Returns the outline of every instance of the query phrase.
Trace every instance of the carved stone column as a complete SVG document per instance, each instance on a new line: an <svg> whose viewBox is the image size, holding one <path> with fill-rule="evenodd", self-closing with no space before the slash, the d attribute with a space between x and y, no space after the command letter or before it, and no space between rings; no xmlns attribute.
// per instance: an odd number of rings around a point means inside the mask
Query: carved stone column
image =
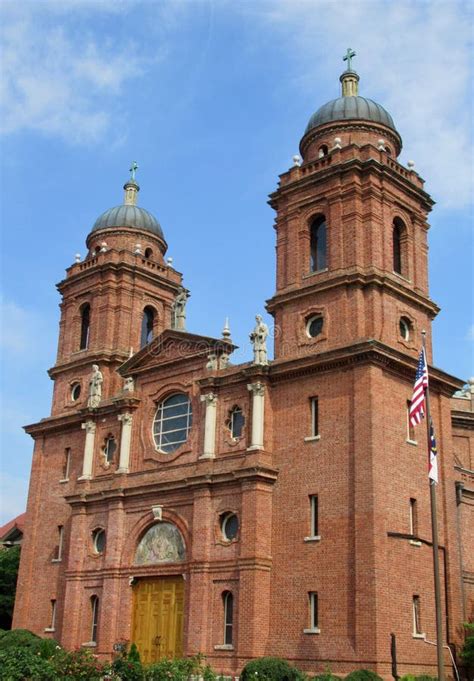
<svg viewBox="0 0 474 681"><path fill-rule="evenodd" d="M216 424L217 402L217 397L213 392L201 396L201 401L206 403L204 442L204 449L203 454L200 458L215 458L216 434Z"/></svg>
<svg viewBox="0 0 474 681"><path fill-rule="evenodd" d="M252 402L252 422L251 443L249 449L264 449L264 404L265 386L260 382L247 385L248 390L252 392L253 397Z"/></svg>
<svg viewBox="0 0 474 681"><path fill-rule="evenodd" d="M96 427L96 423L90 419L80 425L86 432L82 474L79 478L79 480L87 480L92 478L93 458Z"/></svg>
<svg viewBox="0 0 474 681"><path fill-rule="evenodd" d="M118 420L122 422L119 462L119 466L115 473L119 474L129 472L130 447L131 443L132 415L129 411L119 415Z"/></svg>

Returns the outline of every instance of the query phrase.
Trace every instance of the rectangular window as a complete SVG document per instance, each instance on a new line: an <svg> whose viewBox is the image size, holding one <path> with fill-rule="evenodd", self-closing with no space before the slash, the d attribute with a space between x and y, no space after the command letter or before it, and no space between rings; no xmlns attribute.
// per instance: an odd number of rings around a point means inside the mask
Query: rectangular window
<svg viewBox="0 0 474 681"><path fill-rule="evenodd" d="M62 557L63 545L64 527L62 525L57 528L58 533L57 538L58 536L58 543L56 547L55 554L53 560L57 561L61 561Z"/></svg>
<svg viewBox="0 0 474 681"><path fill-rule="evenodd" d="M318 495L310 495L309 500L310 498L310 538L314 538L319 536L319 532L318 503Z"/></svg>
<svg viewBox="0 0 474 681"><path fill-rule="evenodd" d="M410 534L414 536L418 536L417 512L417 500L414 498L410 498L409 515L409 522Z"/></svg>
<svg viewBox="0 0 474 681"><path fill-rule="evenodd" d="M71 450L69 447L65 449L63 467L63 475L62 480L68 480L69 478L70 469L71 457Z"/></svg>
<svg viewBox="0 0 474 681"><path fill-rule="evenodd" d="M406 411L407 417L406 415L407 421L407 440L410 442L416 442L415 429L410 420L409 415L410 408L411 402L410 400L407 400L407 413Z"/></svg>
<svg viewBox="0 0 474 681"><path fill-rule="evenodd" d="M53 631L55 630L56 609L56 601L55 599L51 599L50 604L51 602L51 620L50 624L49 629Z"/></svg>
<svg viewBox="0 0 474 681"><path fill-rule="evenodd" d="M318 592L309 592L308 595L309 599L310 621L310 630L315 631L319 629L318 612Z"/></svg>
<svg viewBox="0 0 474 681"><path fill-rule="evenodd" d="M419 595L413 595L413 636L421 636L422 634L421 622L420 605L420 599Z"/></svg>
<svg viewBox="0 0 474 681"><path fill-rule="evenodd" d="M311 437L315 437L319 436L319 410L318 399L319 398L315 397L310 398L311 414Z"/></svg>

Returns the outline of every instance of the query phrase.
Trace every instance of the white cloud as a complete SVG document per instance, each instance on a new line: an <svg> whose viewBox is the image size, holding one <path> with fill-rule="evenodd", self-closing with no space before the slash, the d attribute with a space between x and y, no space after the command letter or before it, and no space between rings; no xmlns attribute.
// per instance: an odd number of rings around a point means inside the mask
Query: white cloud
<svg viewBox="0 0 474 681"><path fill-rule="evenodd" d="M98 140L113 129L113 115L121 115L116 101L128 80L141 75L145 62L137 55L137 50L132 44L114 43L76 29L70 16L61 16L60 5L56 3L25 4L19 7L8 4L3 8L2 53L2 80L0 92L1 118L1 130L5 135L27 130L60 137L69 142L89 144ZM96 11L112 11L109 3L67 3L69 11L92 8Z"/></svg>
<svg viewBox="0 0 474 681"><path fill-rule="evenodd" d="M311 93L312 102L318 103L318 82L327 82L327 73L334 73L337 87L338 66L343 71L342 55L349 45L357 51L357 57L354 63L361 77L360 90L361 94L377 100L391 113L404 141L401 160L414 159L417 170L426 181L429 189L442 207L461 206L470 202L473 187L472 104L471 66L472 57L470 44L472 21L468 4L448 1L429 2L370 0L354 0L343 3L327 0L273 0L263 3L241 3L240 11L252 13L254 19L274 31L274 41L281 40L296 61L298 90Z"/></svg>
<svg viewBox="0 0 474 681"><path fill-rule="evenodd" d="M23 362L30 360L36 361L39 355L50 354L52 349L56 347L56 328L49 320L41 316L36 310L23 307L11 300L7 300L0 296L0 346L5 357L13 361L19 359Z"/></svg>

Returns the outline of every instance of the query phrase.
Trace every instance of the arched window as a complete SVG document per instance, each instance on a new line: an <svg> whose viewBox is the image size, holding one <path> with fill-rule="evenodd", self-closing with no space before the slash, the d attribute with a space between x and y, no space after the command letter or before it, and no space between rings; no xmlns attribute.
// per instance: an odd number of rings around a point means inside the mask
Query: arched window
<svg viewBox="0 0 474 681"><path fill-rule="evenodd" d="M406 229L404 224L400 218L395 218L393 222L393 272L404 275L406 267L404 248L405 242Z"/></svg>
<svg viewBox="0 0 474 681"><path fill-rule="evenodd" d="M148 247L149 248L146 248L144 253L144 257L148 259L152 258L153 254L153 253L152 249Z"/></svg>
<svg viewBox="0 0 474 681"><path fill-rule="evenodd" d="M311 225L310 234L310 264L312 272L323 270L327 268L327 229L325 217L321 215L314 219Z"/></svg>
<svg viewBox="0 0 474 681"><path fill-rule="evenodd" d="M153 337L153 330L155 318L155 311L152 307L148 306L144 308L142 320L141 337L141 347L143 347L151 341Z"/></svg>
<svg viewBox="0 0 474 681"><path fill-rule="evenodd" d="M81 322L80 345L80 350L87 349L89 344L90 326L90 303L85 303L81 308Z"/></svg>
<svg viewBox="0 0 474 681"><path fill-rule="evenodd" d="M228 421L230 433L233 439L239 439L242 435L245 419L241 408L235 405L230 412Z"/></svg>
<svg viewBox="0 0 474 681"><path fill-rule="evenodd" d="M98 596L94 595L90 598L91 606L91 642L97 643L98 616L99 614L99 600Z"/></svg>
<svg viewBox="0 0 474 681"><path fill-rule="evenodd" d="M327 145L323 145L319 148L318 153L318 157L321 158L322 158L328 155L328 147Z"/></svg>
<svg viewBox="0 0 474 681"><path fill-rule="evenodd" d="M233 595L230 591L225 591L222 595L223 602L224 618L224 644L231 646L233 643Z"/></svg>

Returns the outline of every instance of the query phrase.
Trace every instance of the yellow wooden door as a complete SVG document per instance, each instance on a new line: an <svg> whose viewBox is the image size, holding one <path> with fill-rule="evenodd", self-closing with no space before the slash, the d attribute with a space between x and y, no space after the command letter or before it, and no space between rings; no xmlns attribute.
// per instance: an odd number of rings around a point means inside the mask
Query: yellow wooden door
<svg viewBox="0 0 474 681"><path fill-rule="evenodd" d="M133 605L132 640L136 644L143 662L148 663L154 662L164 657L182 657L183 649L184 582L182 577L165 577L163 578L140 579L134 588Z"/></svg>

